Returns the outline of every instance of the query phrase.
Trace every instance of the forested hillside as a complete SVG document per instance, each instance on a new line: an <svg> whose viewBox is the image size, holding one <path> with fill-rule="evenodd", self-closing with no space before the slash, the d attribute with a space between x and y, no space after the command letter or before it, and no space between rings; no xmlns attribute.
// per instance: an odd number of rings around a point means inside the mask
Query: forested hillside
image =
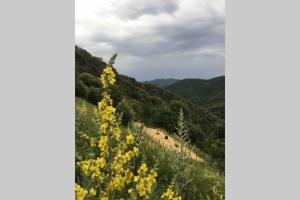
<svg viewBox="0 0 300 200"><path fill-rule="evenodd" d="M113 103L117 110L123 113L122 123L127 124L133 121L139 121L144 123L149 126L164 128L171 133L175 131L177 116L181 107L185 114L190 137L192 144L196 145L199 149L209 154L220 169L224 170L224 118L223 118L211 108L202 107L184 98L187 95L178 96L180 89L176 89L177 94L172 93L172 88L168 88L170 91L148 84L139 83L135 79L120 74L114 69L116 76L116 84L111 89ZM95 105L99 102L101 95L101 83L98 77L106 64L101 58L95 57L82 48L76 46L75 56L76 76L76 96L82 98ZM222 91L212 93L214 97L212 101L217 102L222 100ZM206 88L206 84L202 84L202 92L211 93ZM210 88L215 88L215 83L208 84ZM212 82L222 82L222 77ZM180 86L182 81L173 84ZM199 97L194 99L204 101ZM200 84L192 82L195 86ZM187 84L184 80L183 85ZM195 94L199 94L196 90Z"/></svg>
<svg viewBox="0 0 300 200"><path fill-rule="evenodd" d="M154 79L156 80L146 81L142 82L146 84L151 84L161 88L164 88L173 84L179 81L179 79Z"/></svg>
<svg viewBox="0 0 300 200"><path fill-rule="evenodd" d="M181 80L173 84L166 87L165 89L166 89L176 94L191 100L194 103L200 105L205 105L219 103L224 103L225 99L225 78L224 76L220 76L212 79L207 80L197 79L187 79Z"/></svg>

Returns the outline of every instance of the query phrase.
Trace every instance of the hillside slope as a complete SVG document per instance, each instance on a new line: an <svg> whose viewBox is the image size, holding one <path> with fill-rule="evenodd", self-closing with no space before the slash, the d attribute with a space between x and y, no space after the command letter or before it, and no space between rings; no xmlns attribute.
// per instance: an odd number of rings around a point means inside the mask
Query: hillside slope
<svg viewBox="0 0 300 200"><path fill-rule="evenodd" d="M207 160L188 159L183 162L181 157L173 150L169 148L163 148L156 140L151 138L146 132L140 131L132 126L123 126L121 131L128 131L128 128L137 138L142 137L139 144L140 154L138 158L134 160L136 166L140 166L141 161L145 161L150 170L151 169L155 168L158 174L156 187L154 192L160 194L150 198L153 200L159 200L162 193L169 184L174 181L179 182L188 183L187 187L183 188L181 192L183 199L197 200L210 197L210 199L225 199L219 197L224 195L224 174L220 174L217 169L211 166ZM91 156L90 145L91 138L96 138L99 133L96 121L94 120L97 116L94 111L97 107L89 103L85 100L81 98L75 98L75 109L76 113L75 134L76 139L75 150L75 163L87 157ZM82 180L82 175L79 170L75 167L75 178L77 182ZM189 166L180 171L182 178L176 179L179 175L178 171L174 166L179 167L183 165ZM218 195L214 192L218 188Z"/></svg>
<svg viewBox="0 0 300 200"><path fill-rule="evenodd" d="M171 85L181 80L177 79L154 79L156 80L146 81L142 82L146 84L151 84L161 88L166 88L166 87Z"/></svg>
<svg viewBox="0 0 300 200"><path fill-rule="evenodd" d="M194 103L198 105L204 105L218 103L224 103L225 99L225 76L221 76L211 79L207 80L197 79L187 79L181 80L165 88L166 89L176 94L186 98L190 100Z"/></svg>

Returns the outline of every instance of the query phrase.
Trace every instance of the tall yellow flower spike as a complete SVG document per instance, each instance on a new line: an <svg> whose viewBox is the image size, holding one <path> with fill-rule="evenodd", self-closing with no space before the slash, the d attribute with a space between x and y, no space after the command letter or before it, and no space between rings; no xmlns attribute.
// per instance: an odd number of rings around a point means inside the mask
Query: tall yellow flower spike
<svg viewBox="0 0 300 200"><path fill-rule="evenodd" d="M113 71L112 66L111 68L108 64L107 67L104 69L102 74L101 75L101 80L103 89L106 89L109 85L113 85L116 81L115 77L116 77L114 72Z"/></svg>
<svg viewBox="0 0 300 200"><path fill-rule="evenodd" d="M103 71L100 78L102 83L103 93L102 98L98 105L97 113L99 125L98 130L98 136L90 142L91 148L97 146L99 147L94 159L89 159L78 162L77 164L81 170L84 176L91 178L92 188L85 189L77 183L75 186L76 200L84 200L87 195L94 197L101 200L109 200L116 199L116 195L120 190L120 194L129 194L132 200L139 196L145 199L149 199L154 184L156 180L157 173L153 170L149 171L145 163L141 164L136 177L130 169L134 168L131 162L133 158L139 155L139 150L136 146L135 138L131 132L125 132L122 134L116 114L116 110L113 106L113 102L110 96L108 88L116 83L116 76L111 66L107 65ZM110 63L114 63L115 55L111 59ZM87 185L91 188L91 183ZM94 144L96 140L97 145Z"/></svg>

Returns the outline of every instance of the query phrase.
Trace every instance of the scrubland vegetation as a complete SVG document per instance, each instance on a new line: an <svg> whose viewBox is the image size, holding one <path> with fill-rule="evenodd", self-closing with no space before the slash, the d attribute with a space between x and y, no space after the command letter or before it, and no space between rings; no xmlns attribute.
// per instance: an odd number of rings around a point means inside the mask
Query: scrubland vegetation
<svg viewBox="0 0 300 200"><path fill-rule="evenodd" d="M76 167L75 186L76 199L102 199L171 199L220 200L224 199L224 120L212 112L194 104L174 94L154 86L141 84L130 78L118 74L113 67L115 55L107 65L101 59L93 57L83 49L76 47L76 148L75 163ZM200 157L205 158L203 162L193 160L183 154L162 147L143 132L141 128L134 126L134 122L141 122L147 126L152 126L166 129L171 134L177 134L178 144L190 147L194 146L195 151ZM178 123L179 109L182 109L181 115L182 127Z"/></svg>

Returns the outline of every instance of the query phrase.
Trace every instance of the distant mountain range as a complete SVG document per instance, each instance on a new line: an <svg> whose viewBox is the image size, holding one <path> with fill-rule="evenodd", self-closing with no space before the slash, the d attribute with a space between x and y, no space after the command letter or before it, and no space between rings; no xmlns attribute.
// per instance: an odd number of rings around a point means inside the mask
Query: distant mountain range
<svg viewBox="0 0 300 200"><path fill-rule="evenodd" d="M190 100L191 101L196 104L201 105L215 104L218 103L224 104L225 98L225 76L221 76L207 80L201 79L185 79L181 80L175 79L157 79L150 81L143 82L145 83L154 85L167 90L178 95Z"/></svg>

